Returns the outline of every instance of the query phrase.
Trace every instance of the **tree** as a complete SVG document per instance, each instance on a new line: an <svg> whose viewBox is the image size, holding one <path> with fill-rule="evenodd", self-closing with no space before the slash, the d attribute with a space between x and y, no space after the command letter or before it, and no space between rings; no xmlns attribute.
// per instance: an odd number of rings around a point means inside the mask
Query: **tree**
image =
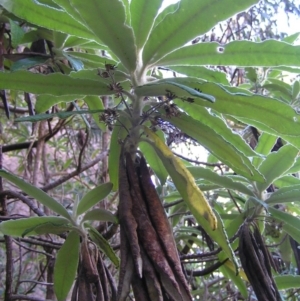
<svg viewBox="0 0 300 301"><path fill-rule="evenodd" d="M298 210L297 200L300 183L295 175L299 170L299 116L297 112L300 88L298 79L290 85L282 80L282 71L298 73L300 47L292 45L297 36L285 37L286 41L269 40L254 42L245 39L248 28L240 28L240 19L244 17L244 26L252 25L247 16L254 16L255 8L243 13L258 1L208 1L184 0L160 10L163 1L119 0L102 1L56 0L31 1L27 0L0 1L2 12L1 51L2 55L0 79L1 97L7 118L14 109L6 101L21 98L28 106L29 116L15 119L26 127L27 122L33 123L34 141L2 146L2 152L28 148L34 161L32 184L13 173L2 169L0 176L19 188L22 193L10 188L5 191L1 182L2 221L0 227L6 246L6 277L5 300L27 299L34 300L33 286L25 288L20 285L21 260L19 264L19 276L14 277L12 263L13 237L22 237L14 242L41 245L47 258L40 277L30 280L39 285L47 274L47 282L54 282L54 294L51 285L46 290L46 299L65 300L72 288L71 300L124 300L133 295L136 300L191 300L205 295L211 299L255 300L254 292L258 300L280 300L284 297L297 298L299 262L298 244L300 240L299 219L291 213ZM54 138L70 134L68 126L76 127L79 122L77 138L78 151L71 142L70 148L78 157L75 162L70 156L66 162L54 154L56 167L61 164L65 169L76 165L75 170L56 181L46 183L40 188L37 172L43 162L44 174L49 169L44 151L47 142L55 153L61 145ZM77 175L102 160L102 180L97 180L89 174L85 175L89 188L86 193L76 192L83 187L73 184L65 196L75 200L58 202L55 195L46 192ZM172 152L172 146L178 142L190 145L191 152L198 144L203 146L211 153L205 167L200 167L198 161ZM8 205L7 198L20 199L33 211L24 218L14 218ZM93 135L92 123L102 129L102 150L98 151L96 142L87 139ZM232 16L220 38L210 29ZM201 281L198 276L216 275L223 285L217 289L211 277ZM280 247L280 261L269 246ZM98 152L96 159L84 164L84 160L92 156ZM269 30L265 36L258 33L255 38L273 36ZM31 198L45 206L39 208ZM102 199L106 206L96 205ZM232 75L231 85L226 76ZM56 256L54 270L51 263ZM53 243L48 238L58 237ZM118 210L115 204L118 192ZM19 44L24 48L18 52ZM106 173L108 163L109 179ZM163 207L161 199L167 202ZM244 130L242 135L235 133Z"/></svg>

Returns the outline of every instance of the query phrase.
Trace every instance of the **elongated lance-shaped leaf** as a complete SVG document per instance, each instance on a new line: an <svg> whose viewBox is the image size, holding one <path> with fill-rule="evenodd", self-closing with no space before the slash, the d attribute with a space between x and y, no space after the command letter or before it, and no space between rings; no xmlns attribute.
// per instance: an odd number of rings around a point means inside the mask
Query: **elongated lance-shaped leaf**
<svg viewBox="0 0 300 301"><path fill-rule="evenodd" d="M66 33L74 36L78 36L87 39L93 40L97 40L97 39L90 30L78 22L67 14L64 10L56 9L52 7L40 4L36 1L28 0L0 0L0 4L8 11L20 18L26 20L31 23L45 28Z"/></svg>
<svg viewBox="0 0 300 301"><path fill-rule="evenodd" d="M233 41L223 46L215 42L201 43L183 47L178 49L166 56L155 64L159 66L171 66L176 65L181 66L185 65L189 66L214 65L216 66L221 65L226 66L230 65L239 66L271 66L300 66L299 58L300 46L296 46L275 40L266 40L266 41L259 43L248 41Z"/></svg>
<svg viewBox="0 0 300 301"><path fill-rule="evenodd" d="M113 184L109 182L104 184L103 184L89 191L80 201L77 208L77 215L79 215L85 212L102 200L111 192L113 185Z"/></svg>
<svg viewBox="0 0 300 301"><path fill-rule="evenodd" d="M140 96L158 96L165 95L168 93L174 94L176 97L183 98L200 98L207 101L211 102L215 102L215 97L209 94L203 93L199 91L194 89L194 86L204 82L203 80L195 78L167 78L146 84L142 86L138 86L134 91Z"/></svg>
<svg viewBox="0 0 300 301"><path fill-rule="evenodd" d="M278 275L274 277L275 282L279 290L281 290L294 289L292 288L299 289L300 287L300 276L298 275Z"/></svg>
<svg viewBox="0 0 300 301"><path fill-rule="evenodd" d="M275 204L286 203L297 202L299 201L300 189L300 184L296 185L291 186L293 187L283 187L274 192L265 202L268 204Z"/></svg>
<svg viewBox="0 0 300 301"><path fill-rule="evenodd" d="M180 116L174 117L169 120L169 121L189 136L196 140L204 147L208 150L215 156L239 174L244 176L250 179L262 182L264 181L262 174L257 171L251 163L248 157L246 156L240 151L232 144L214 131L211 127L204 124L181 112Z"/></svg>
<svg viewBox="0 0 300 301"><path fill-rule="evenodd" d="M131 25L134 31L136 42L138 49L141 49L147 39L155 20L155 18L162 3L162 0L154 0L150 1L146 0L132 0L130 3L131 21Z"/></svg>
<svg viewBox="0 0 300 301"><path fill-rule="evenodd" d="M120 263L119 257L117 256L107 240L94 228L91 226L90 225L88 231L91 238L97 245L101 251L105 252L104 253L111 261L116 267L119 267Z"/></svg>
<svg viewBox="0 0 300 301"><path fill-rule="evenodd" d="M261 154L266 156L267 155L270 153L277 140L277 137L269 134L265 132L263 132L259 137L258 142L255 148L255 151ZM261 157L257 157L253 158L252 164L257 168L261 163L263 160L263 158Z"/></svg>
<svg viewBox="0 0 300 301"><path fill-rule="evenodd" d="M44 94L46 95L38 95L36 99L35 110L36 114L44 113L45 112L50 109L50 108L56 104L63 102L70 102L74 100L83 97L81 96L72 95L64 96L58 96L48 95Z"/></svg>
<svg viewBox="0 0 300 301"><path fill-rule="evenodd" d="M214 114L209 113L207 109L203 107L194 110L194 106L186 104L185 105L183 101L178 100L174 101L179 107L184 109L188 114L196 120L200 122L213 129L216 133L220 135L229 143L233 145L241 152L246 156L251 157L260 157L260 155L251 149L251 148L239 134L235 133L226 125L225 120L223 120L219 117Z"/></svg>
<svg viewBox="0 0 300 301"><path fill-rule="evenodd" d="M69 224L70 221L68 219L61 217L48 216L44 216L42 217L32 217L13 220L1 222L0 226L0 230L3 234L18 237L24 236L29 234L31 235L38 234L35 230L36 227L47 224L57 225L59 227L63 227ZM48 233L52 233L50 230ZM30 233L28 230L31 229Z"/></svg>
<svg viewBox="0 0 300 301"><path fill-rule="evenodd" d="M298 149L291 145L285 145L276 152L273 152L267 156L265 160L261 164L259 167L259 171L263 174L266 180L264 183L256 183L256 186L259 191L262 192L273 182L278 178L294 164L295 159L298 154Z"/></svg>
<svg viewBox="0 0 300 301"><path fill-rule="evenodd" d="M15 119L15 122L35 122L50 119L54 117L57 117L61 119L65 119L70 117L76 115L93 114L102 112L105 110L83 110L81 111L63 111L58 113L48 114L42 114L32 115Z"/></svg>
<svg viewBox="0 0 300 301"><path fill-rule="evenodd" d="M64 301L66 298L71 288L75 278L77 270L79 259L80 242L78 232L72 231L68 236L65 242L59 251L58 251L54 268L54 290L58 301Z"/></svg>
<svg viewBox="0 0 300 301"><path fill-rule="evenodd" d="M185 44L198 35L204 34L218 23L230 17L234 14L244 10L258 1L254 0L247 0L243 1L225 0L221 1L215 0L204 0L200 1L196 0L182 0L177 11L172 14L168 14L152 31L146 44L144 49L143 60L145 64L154 63L164 55L173 51L177 48Z"/></svg>
<svg viewBox="0 0 300 301"><path fill-rule="evenodd" d="M184 165L182 161L173 155L171 151L161 140L158 136L146 127L144 127L145 134L150 138L149 142L155 149L170 175L175 185L179 192L182 196L191 211L199 223L201 224L202 220L204 220L207 222L211 229L215 230L217 227L217 220L209 204L201 190L197 186L193 177Z"/></svg>
<svg viewBox="0 0 300 301"><path fill-rule="evenodd" d="M107 84L105 84L100 81L91 80L87 79L73 78L69 76L58 73L46 75L37 74L27 71L20 70L12 73L0 72L0 89L22 90L26 92L38 94L48 94L57 96L66 95L110 95L116 93L110 89Z"/></svg>
<svg viewBox="0 0 300 301"><path fill-rule="evenodd" d="M224 176L212 171L212 170L205 168L197 166L193 166L191 167L187 167L187 168L191 173L194 177L196 179L200 178L205 179L213 183L214 183L223 188L225 188L239 191L248 195L254 196L254 195L253 191L243 184L239 182L233 180L225 175Z"/></svg>
<svg viewBox="0 0 300 301"><path fill-rule="evenodd" d="M17 186L24 192L31 196L44 205L55 212L65 217L70 220L70 216L68 212L63 206L50 196L40 189L9 173L6 171L1 169L0 172L0 176L6 179Z"/></svg>
<svg viewBox="0 0 300 301"><path fill-rule="evenodd" d="M283 136L284 134L284 139L288 141L292 140L292 144L300 146L299 136L300 130L300 115L296 114L295 110L285 103L279 100L253 94L245 94L249 92L242 93L240 92L234 93L230 92L226 87L213 83L206 83L198 84L194 83L194 87L199 89L204 93L212 95L216 98L216 102L212 104L199 98L195 98L193 103L183 103L181 106L184 110L186 106L192 106L195 111L197 110L197 105L208 107L220 113L233 116L241 121L246 120L248 124L256 126L260 129L260 125L264 125L264 130L274 135ZM292 138L296 138L293 141Z"/></svg>
<svg viewBox="0 0 300 301"><path fill-rule="evenodd" d="M89 0L85 1L77 0L70 0L71 3L79 13L89 29L93 31L97 38L104 42L119 59L126 68L130 71L135 70L137 58L136 48L133 31L125 22L126 17L125 12L125 8L123 2L118 0Z"/></svg>
<svg viewBox="0 0 300 301"><path fill-rule="evenodd" d="M168 67L172 70L181 74L183 74L190 77L194 77L198 78L202 80L206 80L212 82L220 83L221 84L228 85L229 83L227 78L226 73L218 70L214 70L203 66L166 66Z"/></svg>

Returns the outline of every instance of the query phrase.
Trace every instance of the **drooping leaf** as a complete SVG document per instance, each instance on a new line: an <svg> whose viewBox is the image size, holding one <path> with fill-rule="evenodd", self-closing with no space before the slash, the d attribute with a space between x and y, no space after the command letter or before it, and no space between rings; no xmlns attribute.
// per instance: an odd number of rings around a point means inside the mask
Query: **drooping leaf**
<svg viewBox="0 0 300 301"><path fill-rule="evenodd" d="M239 134L233 132L227 125L225 120L215 115L210 113L207 109L203 107L199 108L199 107L195 110L193 105L187 104L189 103L178 100L173 101L181 108L185 110L188 114L196 120L209 127L213 129L213 131L222 136L225 141L233 145L241 152L246 156L251 157L261 157L258 153L252 150L251 148Z"/></svg>
<svg viewBox="0 0 300 301"><path fill-rule="evenodd" d="M135 36L136 42L138 49L141 49L147 39L151 29L154 23L155 18L161 5L162 1L160 0L154 0L150 1L146 0L132 0L130 3L131 23Z"/></svg>
<svg viewBox="0 0 300 301"><path fill-rule="evenodd" d="M179 8L174 13L166 15L164 19L153 29L145 46L143 56L143 61L147 64L152 64L168 53L169 53L190 41L198 35L204 34L219 22L224 20L258 2L254 0L238 1L227 0L219 1L203 0L200 2L196 0L182 0L179 4Z"/></svg>
<svg viewBox="0 0 300 301"><path fill-rule="evenodd" d="M273 193L272 194L266 201L267 204L273 204L288 203L295 202L299 201L300 188L300 184L296 185L291 186L293 187L284 187L279 189Z"/></svg>
<svg viewBox="0 0 300 301"><path fill-rule="evenodd" d="M32 73L32 72L20 70L15 72L10 73L4 72L0 72L0 89L22 90L26 92L38 94L48 94L57 96L68 95L110 95L116 93L110 90L107 84L102 83L99 79L99 81L85 79L73 78L69 76L58 73L46 75Z"/></svg>
<svg viewBox="0 0 300 301"><path fill-rule="evenodd" d="M91 238L97 245L100 249L111 261L118 269L120 262L120 260L118 256L117 256L112 248L108 242L96 229L91 226L90 225L88 231Z"/></svg>
<svg viewBox="0 0 300 301"><path fill-rule="evenodd" d="M40 4L36 1L26 0L0 0L0 4L8 11L20 18L28 21L33 24L44 27L49 29L58 31L81 37L87 39L93 40L97 39L90 30L65 13L65 11L45 5Z"/></svg>
<svg viewBox="0 0 300 301"><path fill-rule="evenodd" d="M238 92L236 93L229 92L228 88L214 83L202 83L196 84L194 81L194 87L200 89L203 93L214 96L217 102L213 103L201 100L200 98L195 98L193 103L183 103L182 106L191 106L196 112L197 108L197 105L208 107L218 112L235 118L247 124L255 126L273 135L284 137L285 140L296 146L300 146L299 136L300 128L300 117L291 106L279 100L258 95L253 94L249 96L249 92L245 90L245 93ZM230 90L234 92L235 88ZM240 88L239 91L243 91Z"/></svg>
<svg viewBox="0 0 300 301"><path fill-rule="evenodd" d="M63 227L69 224L70 221L68 219L61 217L48 216L44 216L42 217L37 217L21 218L21 219L5 221L0 224L0 230L3 234L18 237L20 237L31 234L29 235L40 234L37 232L35 232L35 228L40 226L43 225L50 224L55 225L59 227ZM48 233L52 233L50 230ZM30 233L28 230L31 229Z"/></svg>
<svg viewBox="0 0 300 301"><path fill-rule="evenodd" d="M230 167L236 172L241 175L243 175L250 179L254 179L258 181L263 181L263 177L253 166L248 158L233 145L229 143L220 135L215 132L211 127L201 123L202 122L198 121L187 115L182 113L180 116L171 118L170 122L181 130L185 133L199 142L203 146L224 163Z"/></svg>
<svg viewBox="0 0 300 301"><path fill-rule="evenodd" d="M55 212L70 220L70 216L68 212L63 206L50 196L40 189L26 182L20 178L13 175L4 170L0 169L0 176L6 179L11 182L17 186L24 192L31 196L44 205Z"/></svg>
<svg viewBox="0 0 300 301"><path fill-rule="evenodd" d="M45 64L50 59L45 56L33 56L27 58L21 59L13 63L10 69L12 71L25 70L34 67L38 65Z"/></svg>
<svg viewBox="0 0 300 301"><path fill-rule="evenodd" d="M79 215L85 212L95 205L100 201L106 197L111 191L113 185L111 182L107 182L109 183L102 184L91 190L81 199L78 205L76 214Z"/></svg>
<svg viewBox="0 0 300 301"><path fill-rule="evenodd" d="M241 294L245 299L248 298L248 293L247 288L245 282L242 278L240 274L241 274L241 270L238 276L236 273L227 265L229 265L228 260L225 264L220 267L220 272L223 274L231 281L236 285L239 290L239 291Z"/></svg>
<svg viewBox="0 0 300 301"><path fill-rule="evenodd" d="M135 70L137 58L136 48L133 31L125 22L126 17L125 12L125 8L123 2L118 0L89 0L85 1L77 0L70 0L70 2L78 12L89 29L94 33L96 37L103 41L120 60L125 67L130 71Z"/></svg>
<svg viewBox="0 0 300 301"><path fill-rule="evenodd" d="M191 167L187 167L188 169L195 178L195 179L200 178L205 179L213 183L214 183L223 188L231 189L239 191L248 195L253 195L253 191L246 186L239 182L234 181L225 175L220 175L213 171L209 169L197 166L198 167L195 166Z"/></svg>
<svg viewBox="0 0 300 301"><path fill-rule="evenodd" d="M266 179L264 183L256 183L256 186L259 191L262 192L273 182L278 178L294 164L296 156L298 155L298 149L291 145L285 145L276 152L273 152L269 154L259 167L259 171L263 174Z"/></svg>
<svg viewBox="0 0 300 301"><path fill-rule="evenodd" d="M166 169L169 173L177 189L180 193L187 204L189 208L197 220L201 225L204 220L207 226L214 230L217 228L217 221L215 216L209 204L201 190L197 186L194 179L190 173L184 165L181 160L174 156L171 151L161 140L158 136L146 127L144 127L145 134L152 140L147 140L148 143L154 147L158 155L162 161Z"/></svg>
<svg viewBox="0 0 300 301"><path fill-rule="evenodd" d="M57 255L55 264L54 269L54 290L58 301L64 301L66 298L71 288L75 278L77 270L79 260L79 256L80 244L79 236L76 231L72 231L68 236L65 242L58 252Z"/></svg>
<svg viewBox="0 0 300 301"><path fill-rule="evenodd" d="M139 147L141 151L142 152L151 168L159 179L161 185L164 185L168 176L168 173L160 159L155 151L152 146L144 142L139 142ZM163 133L161 132L157 132L157 135L161 137L162 138Z"/></svg>
<svg viewBox="0 0 300 301"><path fill-rule="evenodd" d="M87 212L84 216L82 222L89 220L94 220L106 222L118 223L118 218L109 211L104 209L94 209L92 210Z"/></svg>
<svg viewBox="0 0 300 301"><path fill-rule="evenodd" d="M161 66L171 66L176 65L180 66L189 65L204 66L202 65L228 66L228 65L249 67L258 66L278 66L282 65L289 66L299 66L300 64L298 59L300 48L300 46L293 46L284 42L273 40L268 40L258 43L244 40L242 41L233 41L223 46L216 42L202 43L187 46L180 48L169 54L157 62L156 65Z"/></svg>

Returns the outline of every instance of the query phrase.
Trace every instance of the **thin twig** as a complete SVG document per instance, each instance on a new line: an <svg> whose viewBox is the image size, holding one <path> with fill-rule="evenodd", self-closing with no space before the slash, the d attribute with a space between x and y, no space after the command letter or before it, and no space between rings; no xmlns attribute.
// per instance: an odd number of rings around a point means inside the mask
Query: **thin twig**
<svg viewBox="0 0 300 301"><path fill-rule="evenodd" d="M211 166L213 167L217 167L221 168L219 167L225 164L220 163L210 163L194 160L186 157L173 151L173 154L189 162L201 165Z"/></svg>
<svg viewBox="0 0 300 301"><path fill-rule="evenodd" d="M24 245L19 242L17 241L19 240L14 240L15 243L21 247L27 250L37 253L47 256L52 257L50 258L54 257L53 255L45 252L41 251L28 247Z"/></svg>

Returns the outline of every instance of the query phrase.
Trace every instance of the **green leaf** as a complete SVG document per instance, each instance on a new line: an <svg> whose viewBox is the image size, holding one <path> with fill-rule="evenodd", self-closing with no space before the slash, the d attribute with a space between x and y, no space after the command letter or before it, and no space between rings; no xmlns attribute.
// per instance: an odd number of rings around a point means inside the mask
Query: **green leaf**
<svg viewBox="0 0 300 301"><path fill-rule="evenodd" d="M247 288L245 282L241 277L242 276L238 275L227 266L226 263L220 267L220 272L236 285L236 286L243 297L243 298L248 299L248 293Z"/></svg>
<svg viewBox="0 0 300 301"><path fill-rule="evenodd" d="M299 200L300 188L300 184L296 185L291 186L293 187L284 187L279 189L273 193L272 194L265 202L268 204L278 204L283 203L298 202Z"/></svg>
<svg viewBox="0 0 300 301"><path fill-rule="evenodd" d="M300 171L300 156L298 156L295 161L295 162L291 168L285 173L287 174L291 174L296 173Z"/></svg>
<svg viewBox="0 0 300 301"><path fill-rule="evenodd" d="M37 115L40 115L38 114L43 113L50 109L50 108L56 104L63 102L70 102L75 100L76 99L80 98L80 96L76 97L78 96L73 95L57 96L50 95L44 94L46 95L38 95L37 98L35 106L35 110Z"/></svg>
<svg viewBox="0 0 300 301"><path fill-rule="evenodd" d="M65 218L61 217L48 216L45 216L41 217L35 217L23 218L15 220L12 220L1 222L0 226L0 230L3 234L11 236L20 237L27 235L30 233L30 235L39 234L39 233L35 231L35 228L41 226L49 224L56 225L59 227L63 227L69 224L69 220ZM28 229L32 229L29 231L28 233ZM52 233L51 231L47 233Z"/></svg>
<svg viewBox="0 0 300 301"><path fill-rule="evenodd" d="M79 215L85 212L95 205L100 201L107 197L110 192L111 192L113 184L109 182L108 183L102 184L91 190L81 199L78 205L76 215Z"/></svg>
<svg viewBox="0 0 300 301"><path fill-rule="evenodd" d="M297 217L292 215L292 214L281 211L272 207L268 207L268 210L272 217L284 223L283 228L283 229L297 241L300 242L300 219Z"/></svg>
<svg viewBox="0 0 300 301"><path fill-rule="evenodd" d="M118 223L118 218L109 211L104 209L94 209L92 210L87 212L84 216L82 222L89 220L94 220L107 222Z"/></svg>
<svg viewBox="0 0 300 301"><path fill-rule="evenodd" d="M58 252L57 255L55 264L54 269L54 291L58 300L59 301L64 301L66 298L71 288L75 278L77 271L78 264L79 260L79 256L80 244L79 235L73 230L68 236L65 242Z"/></svg>
<svg viewBox="0 0 300 301"><path fill-rule="evenodd" d="M228 81L227 76L225 72L215 70L202 66L170 66L170 69L181 74L188 75L186 76L193 77L197 77L197 78L226 85L229 85Z"/></svg>
<svg viewBox="0 0 300 301"><path fill-rule="evenodd" d="M130 71L135 70L137 58L136 49L133 31L125 22L126 17L125 12L125 8L123 2L118 0L89 0L85 1L77 0L70 0L70 2L81 16L88 28L92 30L96 37L103 41L120 60L125 67Z"/></svg>
<svg viewBox="0 0 300 301"><path fill-rule="evenodd" d="M150 0L152 1L144 0L132 0L130 3L131 21L131 25L133 29L135 36L136 42L138 49L142 49L142 47L146 41L149 35L151 29L154 23L155 18L161 5L162 1L160 0Z"/></svg>
<svg viewBox="0 0 300 301"><path fill-rule="evenodd" d="M196 140L204 147L215 156L239 174L251 179L259 181L263 181L263 177L252 165L249 159L233 145L229 143L220 135L215 132L211 127L201 123L201 122L195 120L191 117L183 113L178 117L170 118L170 122L192 138Z"/></svg>
<svg viewBox="0 0 300 301"><path fill-rule="evenodd" d="M68 212L63 206L50 196L40 189L36 187L9 173L4 170L0 170L0 176L6 179L11 182L17 186L24 192L31 196L44 205L55 212L65 217L70 220L70 216Z"/></svg>
<svg viewBox="0 0 300 301"><path fill-rule="evenodd" d="M101 111L105 109L103 105L102 99L97 96L86 96L84 99L85 102L88 106L89 110L101 110ZM95 122L102 131L105 131L106 129L106 125L102 122L100 121L99 117L99 113L94 113L96 114L92 114L92 116Z"/></svg>
<svg viewBox="0 0 300 301"><path fill-rule="evenodd" d="M25 69L31 68L38 65L45 64L49 59L48 57L44 56L33 56L35 57L30 57L23 59L21 59L13 63L10 69L12 71L24 70Z"/></svg>
<svg viewBox="0 0 300 301"><path fill-rule="evenodd" d="M263 174L266 180L264 183L256 183L256 186L259 191L262 192L272 183L291 167L294 164L296 156L298 155L298 149L291 145L285 145L276 152L273 152L269 154L259 167L259 171Z"/></svg>
<svg viewBox="0 0 300 301"><path fill-rule="evenodd" d="M95 40L96 38L90 30L78 22L67 14L63 10L55 9L49 6L38 4L38 2L30 0L0 0L0 4L7 10L13 14L20 18L28 21L33 24L53 30L62 32L81 37L87 39Z"/></svg>
<svg viewBox="0 0 300 301"><path fill-rule="evenodd" d="M293 289L294 288L296 289L300 287L300 276L292 275L277 275L279 276L275 276L274 279L278 289L281 290Z"/></svg>
<svg viewBox="0 0 300 301"><path fill-rule="evenodd" d="M22 234L22 238L23 237L30 234L31 235L35 235L50 234L48 233L54 234L58 234L56 235L63 233L67 231L74 230L75 227L70 224L48 222L47 222L42 224L41 224L25 230Z"/></svg>
<svg viewBox="0 0 300 301"><path fill-rule="evenodd" d="M265 132L263 132L259 137L258 142L255 148L255 151L265 156L267 156L271 151L277 140L277 137L269 134ZM261 157L254 157L252 163L257 169L263 160L263 158Z"/></svg>
<svg viewBox="0 0 300 301"><path fill-rule="evenodd" d="M245 41L234 41L222 46L218 43L214 42L194 44L180 48L169 54L157 62L155 65L162 66L174 66L192 65L201 66L205 65L226 66L230 65L237 66L247 66L251 67L256 66L278 66L282 65L289 66L300 66L299 58L300 46L293 46L284 42L273 40L268 40L259 43L243 40Z"/></svg>
<svg viewBox="0 0 300 301"><path fill-rule="evenodd" d="M207 32L219 22L225 20L234 14L244 10L258 1L252 0L239 1L227 0L220 1L216 0L203 0L199 2L198 0L180 0L179 7L174 13L166 15L164 19L154 28L150 34L144 49L143 60L146 64L152 64L154 63L166 54L185 44L197 36Z"/></svg>
<svg viewBox="0 0 300 301"><path fill-rule="evenodd" d="M97 245L102 252L106 255L117 268L119 267L120 261L118 257L106 239L104 239L102 235L94 228L91 226L90 225L88 231L91 238Z"/></svg>
<svg viewBox="0 0 300 301"><path fill-rule="evenodd" d="M262 129L262 130L274 135L284 137L285 140L296 146L300 146L299 136L300 130L300 117L291 106L279 100L254 94L249 95L245 89L245 93L232 93L228 91L228 87L224 87L213 83L194 83L194 87L209 95L213 95L216 99L215 103L204 101L199 98L195 98L193 103L189 104L196 112L198 104L200 106L208 107L220 113L232 116L245 123Z"/></svg>
<svg viewBox="0 0 300 301"><path fill-rule="evenodd" d="M4 72L0 72L0 89L5 89L20 90L31 93L40 94L48 94L57 96L68 95L110 95L116 93L110 90L107 84L102 83L99 79L99 81L85 79L73 78L69 76L58 73L48 74L50 75L35 74L31 72L27 71L17 71L9 73Z"/></svg>
<svg viewBox="0 0 300 301"><path fill-rule="evenodd" d="M251 149L251 148L240 135L232 131L227 125L225 120L221 118L216 115L209 112L206 108L202 107L201 108L197 107L197 110L194 110L194 106L187 102L183 102L179 100L175 100L174 103L176 103L180 108L184 110L192 117L196 120L209 127L213 129L213 131L222 136L224 140L233 145L241 152L246 156L251 157L259 157L260 155L256 152Z"/></svg>
<svg viewBox="0 0 300 301"><path fill-rule="evenodd" d="M147 143L143 142L139 142L139 147L141 151L145 157L147 162L158 178L160 182L161 185L164 185L168 176L168 173L165 168L163 164L155 151L152 146L151 146ZM162 132L157 132L157 133L161 138L163 134Z"/></svg>
<svg viewBox="0 0 300 301"><path fill-rule="evenodd" d="M196 179L200 178L205 179L213 183L214 183L223 188L225 188L239 191L248 195L254 196L254 195L253 191L241 183L234 181L225 175L220 175L213 171L209 169L200 167L198 166L195 166L191 167L187 167L188 169L195 178Z"/></svg>
<svg viewBox="0 0 300 301"><path fill-rule="evenodd" d="M23 38L25 33L22 27L15 23L14 21L10 20L9 19L10 27L10 31L11 41L13 48L17 48L21 42Z"/></svg>
<svg viewBox="0 0 300 301"><path fill-rule="evenodd" d="M299 96L300 88L300 84L299 80L295 80L292 87L292 99L294 100L298 98Z"/></svg>
<svg viewBox="0 0 300 301"><path fill-rule="evenodd" d="M166 95L168 92L176 95L176 97L182 98L190 97L190 96L213 102L215 101L215 98L211 95L200 92L190 87L196 84L200 84L198 83L202 81L200 79L192 78L174 78L170 79L164 79L153 82L142 86L138 86L135 90L136 93L141 96L157 96Z"/></svg>
<svg viewBox="0 0 300 301"><path fill-rule="evenodd" d="M274 184L275 186L280 188L285 187L293 186L298 185L300 184L300 179L290 175L285 176L281 177L274 182Z"/></svg>
<svg viewBox="0 0 300 301"><path fill-rule="evenodd" d="M13 121L18 122L26 122L24 121L35 122L45 120L52 118L57 117L61 119L65 119L70 117L76 115L93 114L102 112L105 110L83 110L79 111L62 111L57 113L49 114L39 114L25 117L17 118Z"/></svg>
<svg viewBox="0 0 300 301"><path fill-rule="evenodd" d="M83 62L86 69L89 68L97 68L101 67L104 68L105 66L105 64L110 64L115 65L116 63L117 62L105 56L102 56L94 54L81 52L70 51L66 51L63 53L69 56L67 57L72 57L76 59L78 59ZM97 74L96 71L95 74Z"/></svg>

